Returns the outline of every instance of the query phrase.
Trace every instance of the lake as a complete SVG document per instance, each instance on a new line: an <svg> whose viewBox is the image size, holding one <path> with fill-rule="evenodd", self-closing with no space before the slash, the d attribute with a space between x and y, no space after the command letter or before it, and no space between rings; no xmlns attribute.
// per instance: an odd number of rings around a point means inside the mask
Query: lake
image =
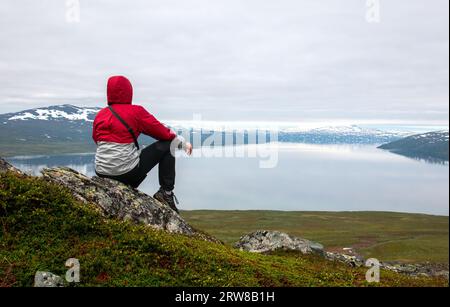
<svg viewBox="0 0 450 307"><path fill-rule="evenodd" d="M176 194L180 202L180 208L186 210L202 209L241 210L261 209L266 210L307 211L389 211L423 213L441 215L449 215L449 164L436 164L415 160L378 149L374 146L287 144L273 144L277 150L277 162L275 167L261 168L261 159L250 157L204 157L212 154L206 154L201 157L181 157L177 159L177 171ZM33 174L38 174L43 167L67 166L90 176L94 174L94 154L74 154L72 155L14 157L7 159L16 167ZM151 195L158 189L157 178L157 169L154 169L139 189ZM220 148L213 149L203 148L205 153L221 150Z"/></svg>

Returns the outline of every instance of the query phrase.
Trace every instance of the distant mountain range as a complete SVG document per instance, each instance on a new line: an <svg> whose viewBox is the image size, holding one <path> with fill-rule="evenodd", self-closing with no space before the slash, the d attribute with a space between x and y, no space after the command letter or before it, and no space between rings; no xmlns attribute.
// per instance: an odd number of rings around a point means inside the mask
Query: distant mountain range
<svg viewBox="0 0 450 307"><path fill-rule="evenodd" d="M50 142L86 142L86 135L90 135L93 121L100 108L81 108L70 105L51 106L52 107L27 110L16 113L0 114L1 139L2 143L6 140L13 143L20 142L34 143L38 144Z"/></svg>
<svg viewBox="0 0 450 307"><path fill-rule="evenodd" d="M97 107L80 107L66 104L32 109L14 113L0 114L0 156L41 154L91 152L95 151L95 145L91 138L92 130L92 123L96 114L101 108ZM287 142L317 144L383 144L398 140L410 134L403 132L391 132L374 129L367 129L352 125L350 126L334 126L303 130L292 128L278 130L278 137L276 141ZM210 136L220 136L224 139L232 134L234 144L247 144L253 142L246 132L239 129L232 128L225 131L206 131L197 126L186 123L182 125L168 122L177 132L184 132L192 140L195 134L201 133L202 145ZM141 136L139 142L144 145L153 142L152 138L145 136ZM216 142L211 145L224 145Z"/></svg>
<svg viewBox="0 0 450 307"><path fill-rule="evenodd" d="M449 131L438 131L436 132L432 132L414 135L379 146L379 148L413 158L429 160L445 161L449 161Z"/></svg>
<svg viewBox="0 0 450 307"><path fill-rule="evenodd" d="M402 132L391 132L374 129L370 129L362 128L353 124L352 126L324 127L312 129L308 131L286 132L281 131L279 135L279 141L284 142L304 143L323 144L381 144L399 139L408 135L408 133Z"/></svg>
<svg viewBox="0 0 450 307"><path fill-rule="evenodd" d="M15 113L0 114L0 156L21 155L49 153L92 152L95 148L95 144L89 139L92 132L92 123L99 108L82 108L71 105L60 105L48 107L28 110Z"/></svg>
<svg viewBox="0 0 450 307"><path fill-rule="evenodd" d="M94 152L96 147L92 139L92 125L96 115L101 108L97 107L82 107L67 104L26 110L15 113L0 114L0 156L23 155L46 154L77 153L84 152ZM151 138L144 136L140 139L145 143L152 143Z"/></svg>

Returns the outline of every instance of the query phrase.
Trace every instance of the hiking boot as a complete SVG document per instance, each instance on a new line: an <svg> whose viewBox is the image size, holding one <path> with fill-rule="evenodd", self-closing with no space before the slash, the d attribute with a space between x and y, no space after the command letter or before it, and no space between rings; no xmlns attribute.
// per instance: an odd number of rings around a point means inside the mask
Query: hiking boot
<svg viewBox="0 0 450 307"><path fill-rule="evenodd" d="M153 197L162 203L168 206L176 212L179 213L178 208L176 207L176 203L177 205L179 204L178 200L173 192L172 192L169 194L165 191L163 189L159 189L154 195Z"/></svg>

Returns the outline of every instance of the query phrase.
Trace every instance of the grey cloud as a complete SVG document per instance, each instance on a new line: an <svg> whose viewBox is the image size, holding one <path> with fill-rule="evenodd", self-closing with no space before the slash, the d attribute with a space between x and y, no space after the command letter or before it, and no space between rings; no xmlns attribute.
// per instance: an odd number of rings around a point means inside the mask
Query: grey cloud
<svg viewBox="0 0 450 307"><path fill-rule="evenodd" d="M448 7L447 0L381 0L381 24L370 24L365 21L365 0L332 1L296 0L267 1L245 0L207 0L121 1L81 0L81 24L66 24L64 1L22 1L4 0L0 9L0 84L0 106L2 112L57 103L100 105L104 103L106 77L113 74L128 75L135 86L135 101L147 106L155 113L165 118L188 119L195 113L202 113L204 118L223 120L305 120L329 118L410 120L420 122L448 122Z"/></svg>

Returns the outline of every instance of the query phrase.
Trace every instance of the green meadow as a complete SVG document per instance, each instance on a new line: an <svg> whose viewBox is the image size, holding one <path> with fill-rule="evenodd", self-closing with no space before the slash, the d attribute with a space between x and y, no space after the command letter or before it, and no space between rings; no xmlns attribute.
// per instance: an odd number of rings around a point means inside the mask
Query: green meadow
<svg viewBox="0 0 450 307"><path fill-rule="evenodd" d="M351 247L365 257L375 257L382 261L422 262L449 263L449 216L437 216L418 214L383 212L294 212L272 211L185 211L181 213L192 225L209 233L229 244L236 242L243 235L259 229L280 231L322 243L328 250L337 251L345 247Z"/></svg>

